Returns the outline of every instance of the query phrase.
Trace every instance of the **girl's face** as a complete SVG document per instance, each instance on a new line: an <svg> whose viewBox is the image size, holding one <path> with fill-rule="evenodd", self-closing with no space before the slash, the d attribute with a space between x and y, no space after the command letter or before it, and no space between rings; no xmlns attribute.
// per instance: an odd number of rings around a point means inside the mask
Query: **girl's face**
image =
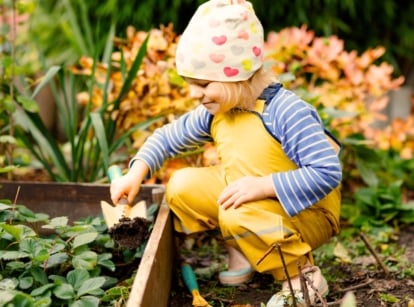
<svg viewBox="0 0 414 307"><path fill-rule="evenodd" d="M189 84L190 90L190 94L191 98L198 99L202 105L206 108L208 112L214 115L218 113L222 113L227 111L230 109L225 102L225 98L226 94L225 85L220 82L201 80L186 78Z"/></svg>

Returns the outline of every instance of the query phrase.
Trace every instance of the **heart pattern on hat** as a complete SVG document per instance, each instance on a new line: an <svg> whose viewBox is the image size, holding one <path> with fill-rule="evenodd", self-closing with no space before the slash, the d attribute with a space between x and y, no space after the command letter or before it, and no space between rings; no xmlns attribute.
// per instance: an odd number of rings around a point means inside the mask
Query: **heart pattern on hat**
<svg viewBox="0 0 414 307"><path fill-rule="evenodd" d="M220 63L225 59L225 55L223 54L214 53L210 54L209 58L215 63Z"/></svg>
<svg viewBox="0 0 414 307"><path fill-rule="evenodd" d="M218 45L222 45L227 41L227 37L224 35L220 35L222 36L216 36L212 37L212 41L216 44Z"/></svg>
<svg viewBox="0 0 414 307"><path fill-rule="evenodd" d="M229 77L231 77L236 76L239 72L240 71L236 68L226 67L224 67L224 71L223 69L225 75Z"/></svg>

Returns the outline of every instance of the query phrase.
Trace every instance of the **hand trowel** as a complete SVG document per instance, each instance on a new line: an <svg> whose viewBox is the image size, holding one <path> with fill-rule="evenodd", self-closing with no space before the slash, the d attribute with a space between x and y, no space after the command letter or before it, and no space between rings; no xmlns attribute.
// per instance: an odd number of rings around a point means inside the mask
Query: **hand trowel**
<svg viewBox="0 0 414 307"><path fill-rule="evenodd" d="M114 240L121 246L129 248L135 248L141 244L147 237L149 232L148 229L151 223L147 218L147 207L145 201L141 201L136 204L131 206L125 198L123 198L118 203L113 206L105 201L101 201L101 206L104 218L108 228L109 233ZM108 176L110 181L122 176L122 171L117 165L113 165L108 168Z"/></svg>

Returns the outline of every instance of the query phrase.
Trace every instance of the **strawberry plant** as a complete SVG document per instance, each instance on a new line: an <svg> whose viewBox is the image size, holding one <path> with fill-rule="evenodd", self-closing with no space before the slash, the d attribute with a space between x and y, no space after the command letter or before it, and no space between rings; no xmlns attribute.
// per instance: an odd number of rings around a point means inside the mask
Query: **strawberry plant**
<svg viewBox="0 0 414 307"><path fill-rule="evenodd" d="M14 205L3 199L0 203L0 306L111 306L114 301L126 300L125 295L129 290L132 283L128 278L132 278L145 246L145 243L134 250L118 250L108 233L103 219L99 217L85 219L69 225L67 217L57 217L50 220L46 214L35 213L21 205ZM48 230L48 234L39 235L31 225L42 223L44 230ZM118 272L116 263L132 268L127 275Z"/></svg>

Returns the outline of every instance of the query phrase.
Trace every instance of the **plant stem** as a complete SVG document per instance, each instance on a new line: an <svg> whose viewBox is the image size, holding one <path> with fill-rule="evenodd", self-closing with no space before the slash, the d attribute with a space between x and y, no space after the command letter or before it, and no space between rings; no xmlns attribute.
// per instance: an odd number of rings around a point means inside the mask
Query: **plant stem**
<svg viewBox="0 0 414 307"><path fill-rule="evenodd" d="M360 233L360 236L363 241L367 247L368 249L374 257L382 269L385 275L388 276L389 274L389 270L381 260L378 254L373 247L366 236L362 233Z"/></svg>

